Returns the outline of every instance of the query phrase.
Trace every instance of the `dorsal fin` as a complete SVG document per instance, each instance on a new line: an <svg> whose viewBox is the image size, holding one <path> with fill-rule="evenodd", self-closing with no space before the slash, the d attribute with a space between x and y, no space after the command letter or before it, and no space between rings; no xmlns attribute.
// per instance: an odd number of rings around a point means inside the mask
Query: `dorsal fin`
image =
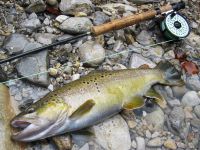
<svg viewBox="0 0 200 150"><path fill-rule="evenodd" d="M79 108L74 111L71 115L70 118L75 118L80 117L90 111L95 104L94 100L90 99L88 100L80 106L79 107Z"/></svg>

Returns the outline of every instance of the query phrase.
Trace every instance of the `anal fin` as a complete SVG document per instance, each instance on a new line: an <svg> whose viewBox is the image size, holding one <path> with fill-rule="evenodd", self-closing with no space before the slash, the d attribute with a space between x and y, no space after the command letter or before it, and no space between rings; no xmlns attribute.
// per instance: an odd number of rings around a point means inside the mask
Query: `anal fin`
<svg viewBox="0 0 200 150"><path fill-rule="evenodd" d="M144 106L145 102L143 97L141 96L133 96L135 97L131 98L132 99L126 102L126 100L124 104L123 103L123 108L126 110L131 110L139 108Z"/></svg>
<svg viewBox="0 0 200 150"><path fill-rule="evenodd" d="M85 114L90 111L95 104L94 100L90 99L88 100L80 106L79 107L79 108L74 111L71 115L70 118L75 118L83 116Z"/></svg>
<svg viewBox="0 0 200 150"><path fill-rule="evenodd" d="M166 108L166 102L164 98L158 93L153 89L152 88L150 89L146 92L145 97L153 99L154 102L158 104L161 108Z"/></svg>

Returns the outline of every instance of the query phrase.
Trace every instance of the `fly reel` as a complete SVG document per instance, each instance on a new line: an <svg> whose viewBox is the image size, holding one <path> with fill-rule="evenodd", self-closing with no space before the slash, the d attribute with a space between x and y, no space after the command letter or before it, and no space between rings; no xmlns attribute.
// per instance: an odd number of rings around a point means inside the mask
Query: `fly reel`
<svg viewBox="0 0 200 150"><path fill-rule="evenodd" d="M182 15L176 12L171 12L167 14L165 18L161 23L161 30L164 34L165 37L170 40L178 40L182 39L186 37L190 34L190 27L188 22L185 17L185 16Z"/></svg>

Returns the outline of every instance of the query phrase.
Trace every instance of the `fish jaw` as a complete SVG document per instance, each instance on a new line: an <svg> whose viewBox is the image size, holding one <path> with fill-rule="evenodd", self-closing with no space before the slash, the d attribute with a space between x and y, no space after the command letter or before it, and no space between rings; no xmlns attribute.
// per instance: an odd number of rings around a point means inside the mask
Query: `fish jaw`
<svg viewBox="0 0 200 150"><path fill-rule="evenodd" d="M11 126L13 126L15 128L21 128L19 129L20 131L16 133L15 132L12 136L12 139L17 141L28 142L34 141L39 139L43 139L45 135L46 134L40 134L45 132L44 131L49 127L47 126L51 126L52 123L50 121L42 119L41 119L37 121L41 123L40 124L36 123L31 123L31 121L27 121L18 119L19 120L14 120L11 122Z"/></svg>

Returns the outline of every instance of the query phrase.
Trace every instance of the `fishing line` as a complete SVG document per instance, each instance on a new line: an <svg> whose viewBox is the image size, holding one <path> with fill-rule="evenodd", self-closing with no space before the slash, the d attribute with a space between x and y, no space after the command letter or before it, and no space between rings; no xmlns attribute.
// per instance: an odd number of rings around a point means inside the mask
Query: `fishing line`
<svg viewBox="0 0 200 150"><path fill-rule="evenodd" d="M40 72L33 74L29 75L14 79L8 80L9 81L0 82L0 84L4 84L8 83L8 85L11 81L11 83L16 81L21 80L23 79L32 77L45 74L49 73L49 69L48 71ZM145 46L140 47L142 48L146 48L155 46L160 45L171 42L176 41L178 40L169 40L167 41L166 41L158 43ZM119 55L127 52L131 52L135 50L128 49L130 50L125 50L120 52L116 52L115 54L108 55L104 57L107 58ZM87 63L91 61L94 61L102 58L99 58L101 57L93 59L87 61L81 62L84 63L82 64ZM63 67L65 66L67 65L63 65Z"/></svg>

